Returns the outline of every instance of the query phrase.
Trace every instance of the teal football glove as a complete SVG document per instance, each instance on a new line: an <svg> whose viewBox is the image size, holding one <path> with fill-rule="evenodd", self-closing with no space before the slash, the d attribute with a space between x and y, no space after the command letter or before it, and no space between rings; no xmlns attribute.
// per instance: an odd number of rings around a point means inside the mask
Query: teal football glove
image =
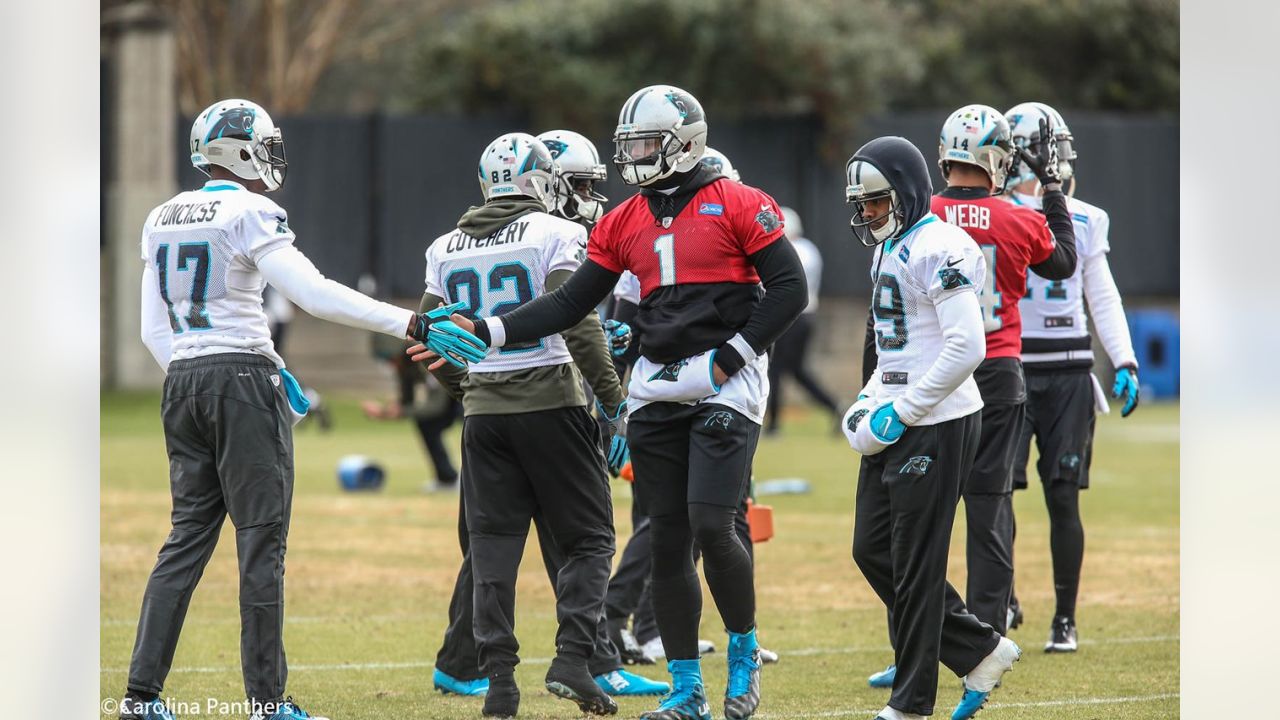
<svg viewBox="0 0 1280 720"><path fill-rule="evenodd" d="M895 409L892 402L879 406L872 414L870 420L870 428L873 435L882 442L887 443L897 442L905 431L905 427Z"/></svg>
<svg viewBox="0 0 1280 720"><path fill-rule="evenodd" d="M1121 412L1123 417L1128 417L1138 405L1140 394L1140 387L1135 366L1126 365L1116 369L1114 385L1112 391L1113 398L1125 400Z"/></svg>
<svg viewBox="0 0 1280 720"><path fill-rule="evenodd" d="M449 319L452 314L468 308L466 303L458 302L447 306L439 307L418 315L417 321L412 337L423 342L427 348L457 367L464 368L470 362L478 362L484 359L487 349L487 344Z"/></svg>
<svg viewBox="0 0 1280 720"><path fill-rule="evenodd" d="M626 436L627 430L627 405L625 401L619 406L615 414L611 416L605 409L598 399L596 403L601 416L608 422L610 429L610 442L606 460L609 471L612 476L616 477L629 460L629 448Z"/></svg>
<svg viewBox="0 0 1280 720"><path fill-rule="evenodd" d="M609 341L612 357L620 357L625 354L632 340L632 332L630 326L626 323L611 319L603 322L603 328Z"/></svg>

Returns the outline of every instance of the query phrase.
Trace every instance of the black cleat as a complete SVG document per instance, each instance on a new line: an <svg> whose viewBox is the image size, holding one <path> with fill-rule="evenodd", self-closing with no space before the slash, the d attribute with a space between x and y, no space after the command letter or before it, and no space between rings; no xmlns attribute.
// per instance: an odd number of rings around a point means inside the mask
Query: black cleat
<svg viewBox="0 0 1280 720"><path fill-rule="evenodd" d="M511 671L489 675L489 688L485 698L482 713L483 717L496 717L513 718L517 716L520 699L520 694Z"/></svg>
<svg viewBox="0 0 1280 720"><path fill-rule="evenodd" d="M616 703L594 680L587 669L585 662L573 663L557 657L552 662L545 679L547 690L558 697L573 701L583 713L597 715L612 715L617 713L618 708Z"/></svg>
<svg viewBox="0 0 1280 720"><path fill-rule="evenodd" d="M1077 651L1078 645L1076 625L1073 618L1059 615L1055 617L1051 626L1050 637L1043 650L1047 653L1071 653Z"/></svg>

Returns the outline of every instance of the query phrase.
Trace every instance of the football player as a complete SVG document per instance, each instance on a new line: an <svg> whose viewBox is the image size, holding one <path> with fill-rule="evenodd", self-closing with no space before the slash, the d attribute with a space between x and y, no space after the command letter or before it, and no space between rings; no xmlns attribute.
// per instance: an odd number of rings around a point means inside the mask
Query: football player
<svg viewBox="0 0 1280 720"><path fill-rule="evenodd" d="M1084 301L1116 373L1112 395L1123 399L1122 416L1128 417L1139 401L1138 367L1122 303L1107 260L1109 217L1106 211L1068 195L1067 203L1074 226L1079 261L1075 272L1066 279L1051 280L1029 272L1026 295L1019 304L1022 315L1022 356L1027 382L1026 416L1014 466L1014 488L1026 489L1030 441L1034 436L1040 456L1037 466L1049 516L1056 607L1045 652L1073 652L1078 648L1075 612L1084 550L1084 534L1079 508L1079 490L1087 488L1096 406L1107 411L1101 387L1091 373L1093 358ZM1060 177L1075 185L1073 136L1058 111L1042 103L1028 102L1008 110L1014 144L1037 156L1045 145L1056 144ZM1045 189L1029 165L1016 160L1006 182L1013 190L1009 197L1014 203L1041 210Z"/></svg>
<svg viewBox="0 0 1280 720"><path fill-rule="evenodd" d="M560 334L511 344L470 365L468 372L447 363L432 370L462 397L464 407L463 496L474 590L473 624L480 669L490 680L483 711L485 716L515 716L520 700L513 672L519 660L514 628L515 582L531 519L540 517L546 563L555 580L559 626L556 655L545 678L551 693L574 702L585 713L614 714L618 707L588 672L588 658L593 655L614 548L612 508L599 428L586 409L584 375L616 433L609 464L619 465L625 453L625 402L598 317L590 307ZM587 233L583 226L548 213L556 206L557 167L546 144L531 135L511 132L494 140L481 154L478 174L485 203L466 212L453 230L434 240L426 252L426 287L422 307L449 305L479 322L507 314L564 283L586 258Z"/></svg>
<svg viewBox="0 0 1280 720"><path fill-rule="evenodd" d="M433 686L442 693L469 696L486 695L491 682L481 668L473 631L473 573L465 503L463 499L459 516L459 535L464 556L449 609L450 622L437 658L433 676ZM585 137L570 131L552 131L538 136L557 164L550 210L552 214L575 221L588 229L604 210L597 204L607 200L594 190L594 182L605 180L605 166L599 163L595 148ZM587 660L588 670L599 687L610 695L652 695L665 693L670 686L622 670L619 650L610 639L605 625L601 622L596 629L593 648ZM567 563L564 553L556 543L554 534L540 509L533 516L544 564L554 590L561 568ZM551 286L562 282L567 269L552 272L547 278ZM570 356L582 349L575 336L570 334ZM579 364L579 368L599 361L599 353L593 353ZM581 331L589 339L594 333L585 325ZM461 388L455 386L454 391L461 395ZM428 297L425 301L429 305L434 298Z"/></svg>
<svg viewBox="0 0 1280 720"><path fill-rule="evenodd" d="M697 645L702 595L691 555L695 536L703 554L707 581L729 636L724 714L730 720L750 717L759 705L760 689L753 572L750 555L735 531L735 518L748 486L749 471L767 399L767 349L803 309L806 297L803 269L784 233L778 206L766 193L724 178L699 163L707 138L707 121L701 105L690 93L670 85L641 88L624 103L615 134L615 165L626 183L642 190L603 216L591 235L586 262L563 287L510 313L474 324L460 315L434 333L418 354L425 359L434 347L448 352L453 342L468 342L468 330L495 349L526 343L565 329L609 295L626 269L641 281L641 302L635 325L641 331L640 354L629 381L629 438L637 491L652 524L651 581L655 613L674 685L657 709L641 716L653 720L709 719Z"/></svg>
<svg viewBox="0 0 1280 720"><path fill-rule="evenodd" d="M964 679L965 691L952 719L972 718L1020 654L1019 647L969 612L946 578L949 541L961 489L977 453L983 401L972 375L986 352L978 293L988 271L981 251L967 234L930 212L931 181L922 153L902 137L881 137L866 144L847 162L847 201L854 205L853 232L864 245L874 248L872 309L877 358L875 370L841 423L852 447L862 454L856 496L853 558L889 612L896 667L892 696L876 720L920 719L934 713L939 661Z"/></svg>
<svg viewBox="0 0 1280 720"><path fill-rule="evenodd" d="M263 287L269 283L290 301L316 317L401 338L425 338L429 320L409 310L379 302L324 277L295 246L285 211L265 195L284 185L287 169L282 133L262 107L243 99L217 101L196 117L190 135L191 164L211 178L199 189L180 193L149 213L142 232L142 340L166 374L161 412L170 470L172 525L145 589L121 717L148 720L173 718L158 697L168 673L192 595L213 552L227 515L235 527L240 576L241 656L244 685L255 719L292 720L311 717L284 695L287 670L283 641L284 561L294 478L292 427L307 411L308 402L273 345L263 304Z"/></svg>

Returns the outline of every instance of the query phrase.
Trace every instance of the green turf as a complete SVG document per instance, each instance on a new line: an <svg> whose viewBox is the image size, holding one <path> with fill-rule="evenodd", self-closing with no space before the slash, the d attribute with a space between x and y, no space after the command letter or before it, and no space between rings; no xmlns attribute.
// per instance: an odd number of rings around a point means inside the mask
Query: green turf
<svg viewBox="0 0 1280 720"><path fill-rule="evenodd" d="M427 496L420 491L428 473L422 449L409 424L368 422L350 399L335 401L336 429L327 435L307 427L296 434L296 493L289 545L287 645L291 667L289 690L307 708L339 719L480 717L478 700L441 697L431 691L430 675L457 566L456 496ZM1053 606L1045 509L1037 487L1018 495L1017 584L1028 622L1012 634L1026 653L980 718L1169 718L1178 716L1179 576L1177 406L1151 404L1124 421L1115 413L1099 420L1092 489L1082 496L1088 548L1079 608L1081 651L1074 656L1046 656L1041 652ZM764 698L759 718L872 718L888 696L866 686L865 676L890 662L882 608L849 556L857 457L814 416L799 411L781 437L762 440L755 469L757 478L802 477L813 482L813 494L762 499L774 507L778 537L756 549L759 622L763 644L780 652L783 660L763 673ZM168 485L156 394L102 396L101 696L117 698L124 690L141 594L156 552L168 531ZM241 698L234 535L229 523L195 596L164 696L205 707L208 697L230 702ZM517 670L523 694L522 718L567 718L579 716L573 705L552 698L540 684L553 648L554 612L551 592L531 541L519 585L517 629L527 661ZM345 494L336 486L336 459L351 452L378 458L388 469L388 488L375 495ZM701 635L718 642L721 652L703 659L715 716L724 681L724 635L707 595ZM936 717L947 718L960 692L958 679L943 670ZM630 491L619 481L613 488L621 543L629 532ZM963 589L963 521L958 521L951 554L951 581ZM622 718L654 707L651 699L621 700ZM666 673L650 667L645 674L661 679Z"/></svg>

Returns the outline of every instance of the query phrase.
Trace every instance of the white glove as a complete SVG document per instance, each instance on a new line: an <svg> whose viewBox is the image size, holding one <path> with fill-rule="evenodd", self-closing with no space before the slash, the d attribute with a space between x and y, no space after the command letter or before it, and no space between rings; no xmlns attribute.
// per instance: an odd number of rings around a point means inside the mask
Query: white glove
<svg viewBox="0 0 1280 720"><path fill-rule="evenodd" d="M843 417L841 427L852 449L865 456L875 455L891 445L891 442L885 442L876 437L871 429L870 416L880 404L872 397L860 396L858 400L850 407Z"/></svg>
<svg viewBox="0 0 1280 720"><path fill-rule="evenodd" d="M637 361L632 371L632 379L629 384L628 397L649 402L670 402L691 403L716 394L721 390L714 382L714 356L717 350L710 350L691 357L664 365L653 362L642 356Z"/></svg>

